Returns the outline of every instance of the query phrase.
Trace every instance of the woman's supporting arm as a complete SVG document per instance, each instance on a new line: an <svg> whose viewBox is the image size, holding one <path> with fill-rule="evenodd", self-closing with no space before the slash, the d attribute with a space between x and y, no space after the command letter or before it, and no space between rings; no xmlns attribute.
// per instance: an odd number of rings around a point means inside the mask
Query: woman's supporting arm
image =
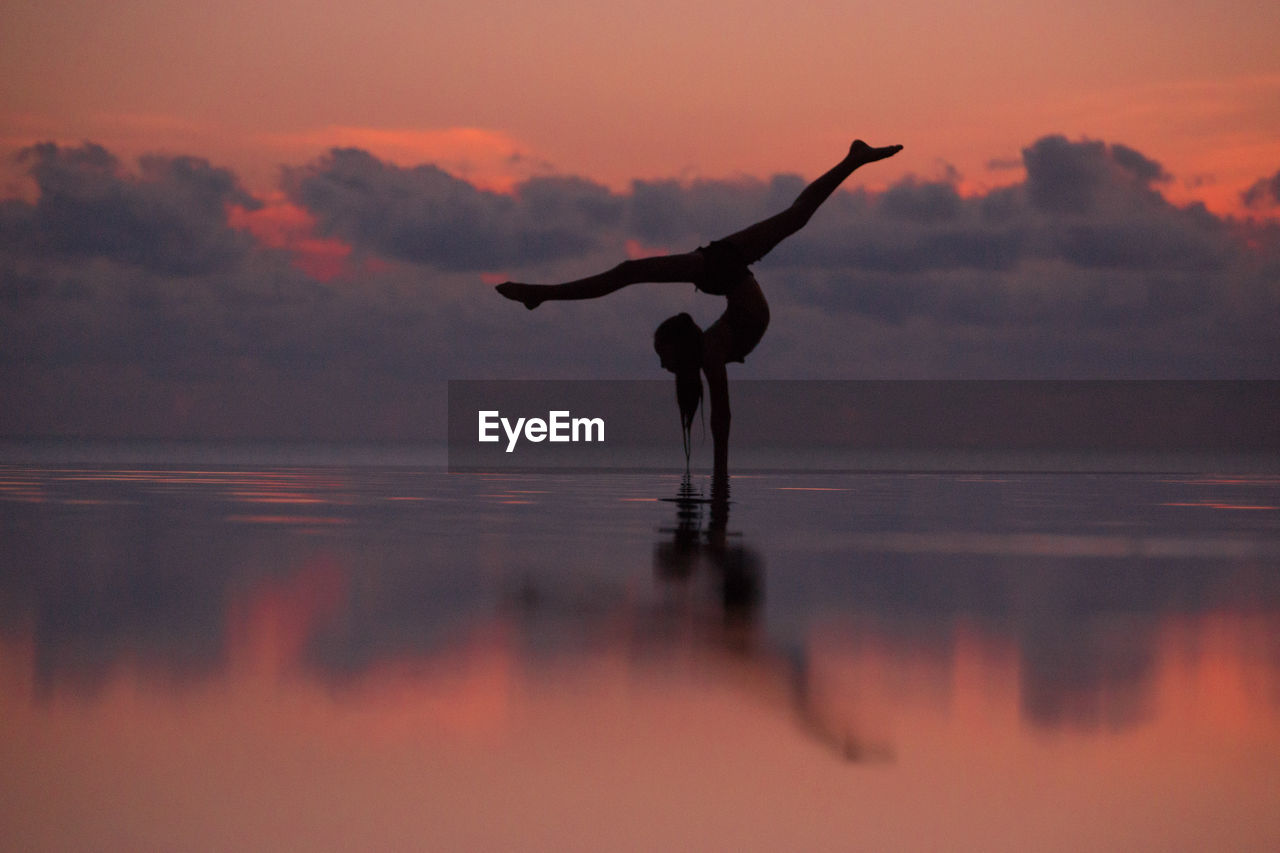
<svg viewBox="0 0 1280 853"><path fill-rule="evenodd" d="M709 359L704 365L703 371L707 381L710 412L710 422L713 439L714 454L713 475L717 477L726 477L728 473L727 464L731 415L728 388L727 372L723 360Z"/></svg>

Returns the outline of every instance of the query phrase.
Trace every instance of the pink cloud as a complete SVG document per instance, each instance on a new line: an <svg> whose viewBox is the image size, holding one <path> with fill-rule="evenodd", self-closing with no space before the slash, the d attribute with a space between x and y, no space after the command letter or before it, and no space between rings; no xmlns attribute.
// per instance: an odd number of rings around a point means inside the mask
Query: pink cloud
<svg viewBox="0 0 1280 853"><path fill-rule="evenodd" d="M335 238L323 238L315 235L315 218L304 209L291 203L281 196L270 198L259 210L249 210L241 206L231 206L228 211L228 223L233 227L247 232L266 248L283 250L291 253L293 265L319 281L327 282L337 278L349 276L353 271L349 262L352 251L351 245Z"/></svg>
<svg viewBox="0 0 1280 853"><path fill-rule="evenodd" d="M384 160L403 166L431 163L479 188L499 192L509 192L515 184L536 174L547 174L551 167L534 155L527 146L505 133L488 129L464 127L428 129L332 126L309 131L265 135L262 139L270 147L288 152L292 156L309 159L332 148L360 148Z"/></svg>

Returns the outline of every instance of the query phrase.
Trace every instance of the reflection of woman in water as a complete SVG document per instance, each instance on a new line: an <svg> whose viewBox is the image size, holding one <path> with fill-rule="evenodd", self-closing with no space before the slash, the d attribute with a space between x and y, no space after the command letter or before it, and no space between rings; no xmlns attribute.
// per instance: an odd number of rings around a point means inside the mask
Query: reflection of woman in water
<svg viewBox="0 0 1280 853"><path fill-rule="evenodd" d="M769 306L748 266L762 258L784 239L802 228L835 190L857 167L895 155L903 146L872 147L858 139L843 160L803 190L789 209L689 253L626 260L604 273L560 284L542 285L508 282L497 287L499 293L532 309L547 300L597 298L632 284L647 282L688 282L707 293L727 297L726 311L704 332L686 312L667 319L655 330L654 345L664 368L675 374L687 456L690 427L702 395L700 372L706 376L710 397L710 417L714 446L714 471L727 474L727 452L730 418L726 363L743 361L762 338L769 321Z"/></svg>
<svg viewBox="0 0 1280 853"><path fill-rule="evenodd" d="M696 643L686 650L713 664L719 679L733 681L767 702L787 706L802 730L847 761L885 760L894 754L891 745L871 740L854 730L852 722L825 706L819 686L815 685L809 655L801 648L789 648L772 641L763 626L764 562L760 555L729 528L729 477L713 477L710 498L703 498L686 472L676 498L676 526L659 529L671 537L654 544L653 567L660 583L671 590L686 589L699 579L712 584L714 606L707 608L695 597L684 599L696 631Z"/></svg>

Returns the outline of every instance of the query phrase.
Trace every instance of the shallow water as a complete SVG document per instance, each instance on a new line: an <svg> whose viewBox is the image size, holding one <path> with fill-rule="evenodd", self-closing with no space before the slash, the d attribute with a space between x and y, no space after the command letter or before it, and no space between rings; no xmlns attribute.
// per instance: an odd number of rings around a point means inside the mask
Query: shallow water
<svg viewBox="0 0 1280 853"><path fill-rule="evenodd" d="M193 467L0 467L0 826L13 849L975 849L1280 850L1280 478L1266 476L787 474L734 477L729 503L714 501L706 479L656 475L450 475L431 469Z"/></svg>

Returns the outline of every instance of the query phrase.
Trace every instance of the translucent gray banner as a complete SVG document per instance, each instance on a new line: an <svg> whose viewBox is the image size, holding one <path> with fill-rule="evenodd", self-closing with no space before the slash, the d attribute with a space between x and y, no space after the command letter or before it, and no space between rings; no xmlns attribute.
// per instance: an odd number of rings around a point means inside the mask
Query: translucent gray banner
<svg viewBox="0 0 1280 853"><path fill-rule="evenodd" d="M732 383L731 471L819 470L1280 471L1280 381L741 381ZM448 446L450 471L683 470L685 464L673 382L657 380L619 381L449 381ZM703 411L693 430L692 468L703 471L711 466L712 442Z"/></svg>

